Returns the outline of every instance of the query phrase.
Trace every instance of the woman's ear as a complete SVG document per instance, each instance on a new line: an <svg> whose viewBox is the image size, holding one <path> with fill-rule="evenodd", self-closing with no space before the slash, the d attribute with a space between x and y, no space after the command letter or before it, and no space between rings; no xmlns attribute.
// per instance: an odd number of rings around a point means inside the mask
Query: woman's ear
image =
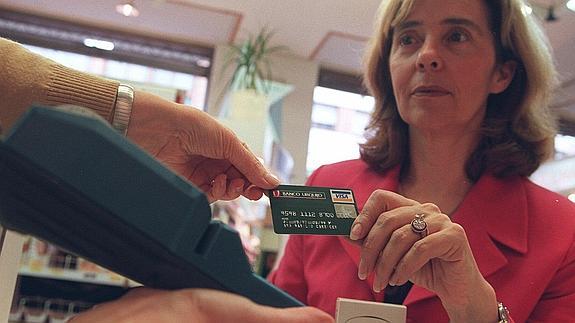
<svg viewBox="0 0 575 323"><path fill-rule="evenodd" d="M513 79L516 70L517 62L513 60L509 60L505 62L496 66L492 78L492 82L490 90L490 93L494 94L498 94L506 90L509 85Z"/></svg>

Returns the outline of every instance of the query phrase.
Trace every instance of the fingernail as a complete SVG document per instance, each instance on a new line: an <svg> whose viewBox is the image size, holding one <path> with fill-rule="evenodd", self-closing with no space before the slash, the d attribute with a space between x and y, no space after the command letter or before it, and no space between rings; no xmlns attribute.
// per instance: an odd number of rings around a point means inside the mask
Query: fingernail
<svg viewBox="0 0 575 323"><path fill-rule="evenodd" d="M394 273L390 279L389 284L389 285L393 286L397 286L399 282L398 283L398 279L397 274Z"/></svg>
<svg viewBox="0 0 575 323"><path fill-rule="evenodd" d="M279 185L280 183L280 181L274 174L268 173L266 177L266 181L272 186L275 187Z"/></svg>
<svg viewBox="0 0 575 323"><path fill-rule="evenodd" d="M373 287L373 290L377 293L379 293L382 289L382 284L379 280L375 280Z"/></svg>
<svg viewBox="0 0 575 323"><path fill-rule="evenodd" d="M361 223L355 223L352 228L350 236L351 241L352 240L358 240L362 232L362 228Z"/></svg>
<svg viewBox="0 0 575 323"><path fill-rule="evenodd" d="M365 280L367 277L365 266L363 261L360 260L358 271L358 278L361 280Z"/></svg>

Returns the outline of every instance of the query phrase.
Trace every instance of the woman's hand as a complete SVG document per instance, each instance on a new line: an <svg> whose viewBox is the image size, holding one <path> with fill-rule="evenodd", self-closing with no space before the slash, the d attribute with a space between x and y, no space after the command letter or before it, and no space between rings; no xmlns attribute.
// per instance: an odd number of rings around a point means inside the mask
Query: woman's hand
<svg viewBox="0 0 575 323"><path fill-rule="evenodd" d="M166 165L189 180L205 192L210 201L234 199L241 195L253 200L259 199L263 193L263 189L270 189L278 185L279 181L272 175L267 170L243 143L238 139L234 133L203 111L177 104L145 92L137 92L127 135L132 140Z"/></svg>
<svg viewBox="0 0 575 323"><path fill-rule="evenodd" d="M256 304L246 298L233 294L220 291L205 289L188 289L176 291L167 291L144 288L137 288L118 300L96 306L92 309L82 313L71 320L70 323L129 323L133 322L144 323L175 323L194 322L201 323L205 322L238 323L244 322L257 323L277 322L282 323L304 323L309 322L330 323L334 320L327 314L317 309L309 307L303 307L280 309Z"/></svg>
<svg viewBox="0 0 575 323"><path fill-rule="evenodd" d="M480 273L474 258L464 230L461 226L451 221L436 205L429 203L422 204L389 191L377 190L370 197L352 227L351 240L362 240L361 255L358 273L359 279L365 279L370 273L375 272L373 289L378 292L388 285L401 285L409 280L415 284L434 292L438 295L453 321L465 320L474 317L474 322L479 318L494 322L497 318L497 304L493 289ZM411 222L417 214L422 215L427 225L427 233L419 234L412 230Z"/></svg>

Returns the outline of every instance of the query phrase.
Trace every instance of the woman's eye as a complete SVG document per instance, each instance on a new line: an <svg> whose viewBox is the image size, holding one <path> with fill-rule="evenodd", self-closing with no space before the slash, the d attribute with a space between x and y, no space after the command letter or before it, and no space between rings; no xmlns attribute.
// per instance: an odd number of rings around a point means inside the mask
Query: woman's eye
<svg viewBox="0 0 575 323"><path fill-rule="evenodd" d="M404 35L400 37L399 40L400 45L404 46L413 44L415 41L414 37L413 37L409 35Z"/></svg>
<svg viewBox="0 0 575 323"><path fill-rule="evenodd" d="M449 35L448 40L454 42L463 42L468 40L469 38L467 34L463 32L459 31L454 31Z"/></svg>

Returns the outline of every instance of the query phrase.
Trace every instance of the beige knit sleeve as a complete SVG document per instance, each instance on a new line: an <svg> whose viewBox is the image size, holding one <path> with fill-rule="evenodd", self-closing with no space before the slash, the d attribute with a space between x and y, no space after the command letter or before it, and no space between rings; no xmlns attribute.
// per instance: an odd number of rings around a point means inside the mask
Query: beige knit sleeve
<svg viewBox="0 0 575 323"><path fill-rule="evenodd" d="M5 132L32 104L38 104L46 106L54 106L64 104L70 104L82 106L91 109L109 121L111 120L119 82L109 80L77 71L40 56L29 51L18 44L0 37L0 123Z"/></svg>

